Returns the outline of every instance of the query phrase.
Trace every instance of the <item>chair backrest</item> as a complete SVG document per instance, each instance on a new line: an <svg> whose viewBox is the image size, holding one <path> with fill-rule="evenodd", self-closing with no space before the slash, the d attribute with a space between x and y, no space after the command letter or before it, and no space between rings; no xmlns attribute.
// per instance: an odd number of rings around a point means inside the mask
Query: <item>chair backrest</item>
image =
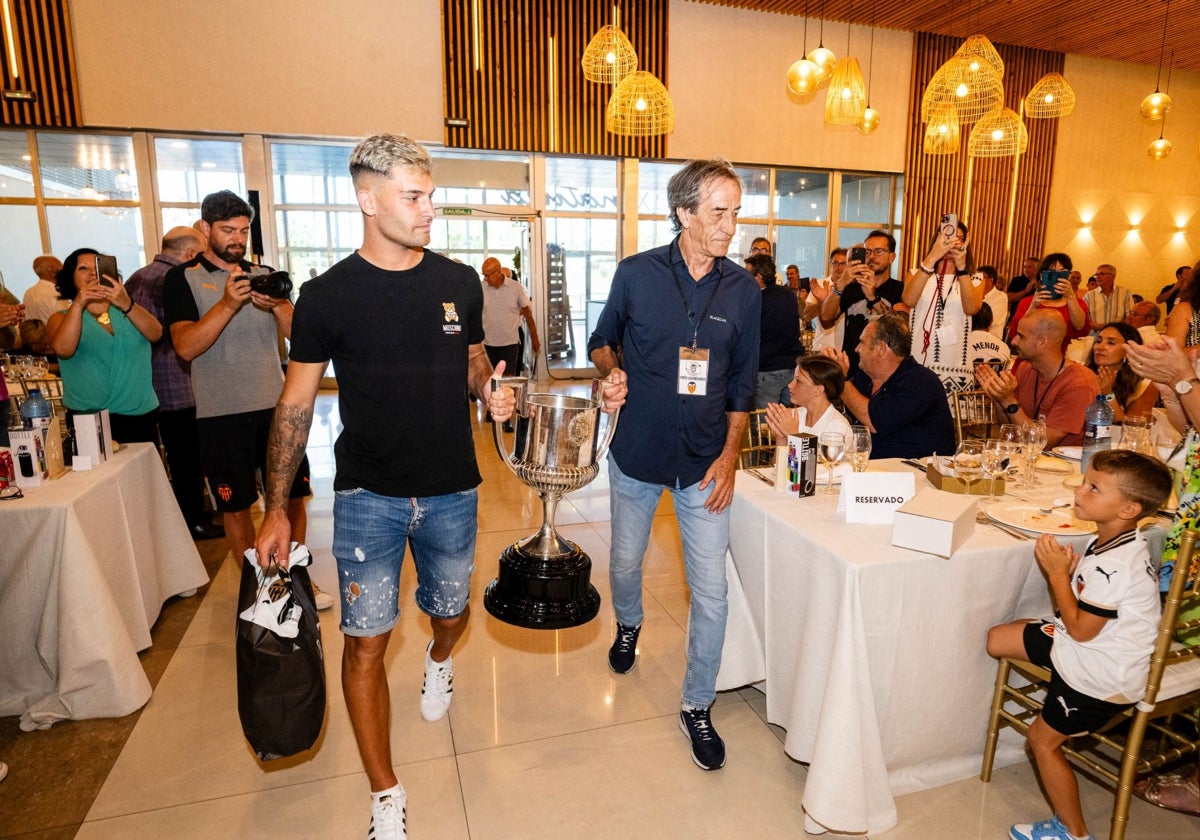
<svg viewBox="0 0 1200 840"><path fill-rule="evenodd" d="M1171 684L1166 694L1173 697L1200 689L1200 556L1196 552L1197 542L1200 538L1200 530L1188 529L1183 532L1164 606L1150 668L1145 695L1137 707L1144 711L1151 711L1157 702L1166 669L1181 666L1178 679L1168 678Z"/></svg>
<svg viewBox="0 0 1200 840"><path fill-rule="evenodd" d="M956 434L958 442L970 438L990 438L992 427L995 423L995 405L989 396L982 390L957 392L950 397L952 402Z"/></svg>
<svg viewBox="0 0 1200 840"><path fill-rule="evenodd" d="M739 450L739 469L751 467L763 466L773 462L774 456L774 447L773 436L766 422L766 409L761 409L750 412L749 423Z"/></svg>

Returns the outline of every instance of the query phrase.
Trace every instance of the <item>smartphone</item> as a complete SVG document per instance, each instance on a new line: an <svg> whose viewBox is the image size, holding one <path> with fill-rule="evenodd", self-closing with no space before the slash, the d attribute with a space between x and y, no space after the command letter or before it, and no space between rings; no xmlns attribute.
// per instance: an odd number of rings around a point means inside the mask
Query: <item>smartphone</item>
<svg viewBox="0 0 1200 840"><path fill-rule="evenodd" d="M939 224L939 231L944 245L949 245L957 237L958 231L958 219L956 214L950 213L942 215Z"/></svg>
<svg viewBox="0 0 1200 840"><path fill-rule="evenodd" d="M1070 273L1065 270L1043 270L1041 274L1040 282L1043 289L1050 295L1051 299L1057 300L1063 297L1054 289L1058 281L1068 279Z"/></svg>
<svg viewBox="0 0 1200 840"><path fill-rule="evenodd" d="M811 292L811 278L805 277L800 277L798 280L798 289L806 293Z"/></svg>
<svg viewBox="0 0 1200 840"><path fill-rule="evenodd" d="M105 279L105 275L115 279L119 278L116 259L115 256L100 254L96 255L96 269L100 284L107 286L112 287L113 283Z"/></svg>
<svg viewBox="0 0 1200 840"><path fill-rule="evenodd" d="M866 248L861 246L851 247L849 254L849 261L851 262L866 263Z"/></svg>

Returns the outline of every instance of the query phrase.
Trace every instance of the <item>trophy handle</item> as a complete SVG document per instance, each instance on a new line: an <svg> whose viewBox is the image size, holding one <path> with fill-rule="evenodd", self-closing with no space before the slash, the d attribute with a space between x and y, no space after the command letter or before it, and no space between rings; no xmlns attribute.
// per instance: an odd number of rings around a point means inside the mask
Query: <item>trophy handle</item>
<svg viewBox="0 0 1200 840"><path fill-rule="evenodd" d="M492 377L492 390L508 386L514 390L516 399L514 407L514 415L526 416L526 398L528 378L524 377L512 376L514 377ZM512 455L507 448L503 432L503 425L501 421L493 420L494 440L498 455L514 475L518 475L514 459Z"/></svg>
<svg viewBox="0 0 1200 840"><path fill-rule="evenodd" d="M603 409L604 404L603 391L606 380L594 377L591 384L591 397L598 405L600 409L599 415L608 417L603 433L599 439L594 458L594 463L599 463L604 459L616 429L620 408L615 409L611 415L606 415Z"/></svg>

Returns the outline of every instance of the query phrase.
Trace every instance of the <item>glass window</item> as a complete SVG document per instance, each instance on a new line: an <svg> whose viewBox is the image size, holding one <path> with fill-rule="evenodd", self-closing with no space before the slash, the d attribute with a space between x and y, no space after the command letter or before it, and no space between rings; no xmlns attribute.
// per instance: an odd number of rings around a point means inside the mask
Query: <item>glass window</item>
<svg viewBox="0 0 1200 840"><path fill-rule="evenodd" d="M776 171L776 181L774 201L774 214L776 219L794 221L828 222L829 173L781 169Z"/></svg>
<svg viewBox="0 0 1200 840"><path fill-rule="evenodd" d="M524 265L528 222L508 220L451 217L435 219L431 232L430 248L447 256L472 266L479 271L483 261L489 257L495 257L506 267L513 269L513 273L524 285L528 286L527 269Z"/></svg>
<svg viewBox="0 0 1200 840"><path fill-rule="evenodd" d="M795 226L778 226L776 251L778 272L782 277L788 264L796 264L801 277L828 277L828 255L826 247L827 230L823 227Z"/></svg>
<svg viewBox="0 0 1200 840"><path fill-rule="evenodd" d="M435 204L468 205L495 204L526 206L530 205L529 168L529 157L520 155L486 154L473 154L455 151L431 151L435 188L434 199Z"/></svg>
<svg viewBox="0 0 1200 840"><path fill-rule="evenodd" d="M753 224L739 223L730 246L727 256L731 259L739 262L750 255L751 243L757 238L762 237L770 239L768 226L764 224ZM772 256L776 253L772 247Z"/></svg>
<svg viewBox="0 0 1200 840"><path fill-rule="evenodd" d="M124 207L120 208L85 206L48 205L46 211L52 252L61 259L77 248L88 247L116 256L119 270L124 279L145 263L140 212L138 208Z"/></svg>
<svg viewBox="0 0 1200 840"><path fill-rule="evenodd" d="M280 143L270 143L274 204L279 205L291 204L344 205L358 205L348 168L351 145L342 145Z"/></svg>
<svg viewBox="0 0 1200 840"><path fill-rule="evenodd" d="M768 219L770 204L769 186L770 180L770 169L756 168L734 167L742 183L742 206L739 218Z"/></svg>
<svg viewBox="0 0 1200 840"><path fill-rule="evenodd" d="M668 244L675 238L676 232L672 230L669 220L663 219L649 219L638 217L638 235L637 246L638 252Z"/></svg>
<svg viewBox="0 0 1200 840"><path fill-rule="evenodd" d="M547 329L544 341L548 359L573 359L576 365L588 365L586 346L596 316L607 298L617 263L616 246L618 229L616 219L551 217L545 219L547 248L547 283L548 299L546 317Z"/></svg>
<svg viewBox="0 0 1200 840"><path fill-rule="evenodd" d="M35 283L37 279L32 270L32 261L42 253L40 232L36 205L0 205L0 274L3 286L19 299L23 297L25 291Z"/></svg>
<svg viewBox="0 0 1200 840"><path fill-rule="evenodd" d="M132 138L128 136L37 133L39 164L43 195L49 199L80 199L88 201L103 201L108 200L135 201L139 199L136 171L134 162Z"/></svg>
<svg viewBox="0 0 1200 840"><path fill-rule="evenodd" d="M548 157L546 161L546 210L551 213L564 212L615 213L619 210L617 179L617 165L615 160Z"/></svg>
<svg viewBox="0 0 1200 840"><path fill-rule="evenodd" d="M667 189L670 178L683 167L681 163L660 163L638 162L638 204L637 211L640 218L648 215L665 217L669 215L669 206L667 198ZM641 246L641 238L639 234L639 249Z"/></svg>
<svg viewBox="0 0 1200 840"><path fill-rule="evenodd" d="M310 278L312 268L321 273L338 261L348 256L361 245L363 234L361 212L356 208L352 211L316 209L310 210L276 210L278 269L289 271L297 287Z"/></svg>
<svg viewBox="0 0 1200 840"><path fill-rule="evenodd" d="M9 197L33 197L34 193L31 157L25 132L15 131L0 131L0 196Z"/></svg>
<svg viewBox="0 0 1200 840"><path fill-rule="evenodd" d="M876 225L886 225L890 220L889 213L892 201L892 176L884 175L866 175L845 173L841 179L841 190L840 217L842 222Z"/></svg>
<svg viewBox="0 0 1200 840"><path fill-rule="evenodd" d="M168 203L189 203L198 205L207 194L227 189L242 196L246 195L242 158L242 143L237 141L188 139L158 137L155 142L156 174L159 200Z"/></svg>

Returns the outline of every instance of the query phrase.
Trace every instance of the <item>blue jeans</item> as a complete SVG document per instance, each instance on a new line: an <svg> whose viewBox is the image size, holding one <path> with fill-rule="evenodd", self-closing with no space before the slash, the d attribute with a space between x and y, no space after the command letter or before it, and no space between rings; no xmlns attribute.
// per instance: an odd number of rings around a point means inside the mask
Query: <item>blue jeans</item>
<svg viewBox="0 0 1200 840"><path fill-rule="evenodd" d="M333 552L337 562L342 603L341 630L347 635L364 637L379 636L391 630L399 617L398 599L400 574L406 543L411 544L418 580L416 603L422 611L434 618L451 618L460 615L468 604L477 529L477 489L431 497L414 498L382 496L360 488L335 492Z"/></svg>
<svg viewBox="0 0 1200 840"><path fill-rule="evenodd" d="M794 367L783 370L769 371L761 371L757 374L755 398L755 409L764 409L769 402L781 403L789 406L790 400L786 390L794 375Z"/></svg>
<svg viewBox="0 0 1200 840"><path fill-rule="evenodd" d="M682 488L642 482L624 475L610 454L608 460L609 468L612 542L610 550L610 580L614 610L619 623L628 626L640 625L643 619L642 592L642 568L656 506L664 489L670 489L681 534L686 577L691 593L688 633L687 665L682 694L683 705L705 709L715 701L715 683L721 660L728 611L725 560L729 534L729 508L714 516L703 506L712 491L711 485L701 492L696 484Z"/></svg>

